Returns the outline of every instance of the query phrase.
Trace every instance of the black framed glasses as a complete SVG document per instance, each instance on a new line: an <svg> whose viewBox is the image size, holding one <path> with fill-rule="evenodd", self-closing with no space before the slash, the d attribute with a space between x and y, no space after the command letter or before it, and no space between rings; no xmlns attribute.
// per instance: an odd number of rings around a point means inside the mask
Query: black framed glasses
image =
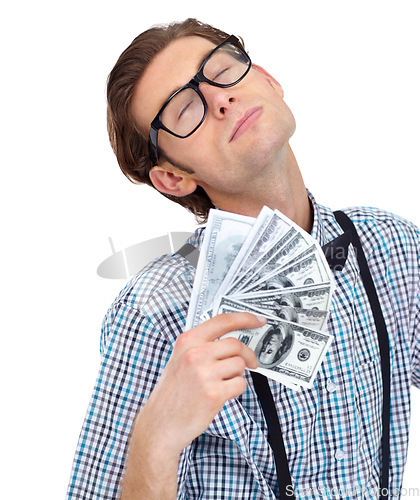
<svg viewBox="0 0 420 500"><path fill-rule="evenodd" d="M161 108L152 122L149 135L149 155L152 162L156 164L158 160L158 130L163 130L179 138L187 138L198 129L205 119L207 112L207 104L203 95L199 89L199 83L205 82L213 86L224 88L232 87L242 80L247 74L251 67L251 60L236 37L232 35L216 47L212 51L202 64L196 75L186 84L169 97Z"/></svg>

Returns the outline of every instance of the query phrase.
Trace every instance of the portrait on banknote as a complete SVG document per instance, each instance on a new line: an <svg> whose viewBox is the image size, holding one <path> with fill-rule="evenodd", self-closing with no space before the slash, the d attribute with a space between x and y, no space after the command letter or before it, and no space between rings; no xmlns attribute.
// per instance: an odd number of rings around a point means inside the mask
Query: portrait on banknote
<svg viewBox="0 0 420 500"><path fill-rule="evenodd" d="M267 330L263 337L259 341L255 349L255 353L260 366L266 368L271 368L275 366L285 359L291 350L293 344L294 338L293 330L285 323L278 323Z"/></svg>

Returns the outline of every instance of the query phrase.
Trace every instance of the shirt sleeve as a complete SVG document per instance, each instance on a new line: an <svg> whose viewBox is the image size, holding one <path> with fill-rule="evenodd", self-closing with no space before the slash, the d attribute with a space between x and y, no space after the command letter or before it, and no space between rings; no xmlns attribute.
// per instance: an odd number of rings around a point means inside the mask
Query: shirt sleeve
<svg viewBox="0 0 420 500"><path fill-rule="evenodd" d="M411 383L418 388L420 388L420 229L415 227L414 244L415 251L414 253L412 262L413 276L413 292L411 312L410 331L411 373Z"/></svg>
<svg viewBox="0 0 420 500"><path fill-rule="evenodd" d="M417 295L415 301L415 308L414 330L412 344L412 382L415 387L420 388L420 276L417 288ZM419 269L420 267L420 261L419 263Z"/></svg>
<svg viewBox="0 0 420 500"><path fill-rule="evenodd" d="M148 398L171 354L171 345L161 333L155 321L124 303L116 303L110 310L103 323L101 349L101 365L79 439L74 459L67 495L67 499L80 499L93 498L102 500L119 498L121 481L124 469L125 457L133 422L138 411Z"/></svg>

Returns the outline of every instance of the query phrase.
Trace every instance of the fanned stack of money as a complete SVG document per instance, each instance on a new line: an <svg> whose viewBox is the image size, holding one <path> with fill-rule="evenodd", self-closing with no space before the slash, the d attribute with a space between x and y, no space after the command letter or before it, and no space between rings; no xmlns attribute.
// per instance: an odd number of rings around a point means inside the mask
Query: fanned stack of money
<svg viewBox="0 0 420 500"><path fill-rule="evenodd" d="M247 311L267 317L267 324L257 329L232 332L227 336L234 336L254 350L259 364L257 371L293 389L311 386L332 340L332 336L325 331L334 283L328 264L317 241L292 221L278 211L263 207L257 219L218 210L211 210L199 258L187 320L186 329L193 328L205 320L223 312Z"/></svg>

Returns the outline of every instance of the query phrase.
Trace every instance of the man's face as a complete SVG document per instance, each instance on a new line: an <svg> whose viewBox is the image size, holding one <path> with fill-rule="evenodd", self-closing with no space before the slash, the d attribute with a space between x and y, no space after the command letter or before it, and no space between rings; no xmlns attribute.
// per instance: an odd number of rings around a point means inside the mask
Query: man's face
<svg viewBox="0 0 420 500"><path fill-rule="evenodd" d="M188 176L205 189L215 205L224 209L225 201L230 196L244 196L255 187L255 182L270 182L270 172L279 162L284 147L293 133L295 126L294 118L283 100L283 93L279 84L260 68L254 66L246 77L235 86L228 88L218 88L205 83L200 83L200 89L207 103L207 115L202 125L189 137L184 139L176 138L163 130L159 131L158 149L175 162L192 171ZM198 70L201 64L216 45L201 37L185 37L174 41L154 58L137 85L132 106L134 117L144 136L148 137L151 122L165 101L178 89L187 83ZM166 167L165 161L159 158L159 167Z"/></svg>

